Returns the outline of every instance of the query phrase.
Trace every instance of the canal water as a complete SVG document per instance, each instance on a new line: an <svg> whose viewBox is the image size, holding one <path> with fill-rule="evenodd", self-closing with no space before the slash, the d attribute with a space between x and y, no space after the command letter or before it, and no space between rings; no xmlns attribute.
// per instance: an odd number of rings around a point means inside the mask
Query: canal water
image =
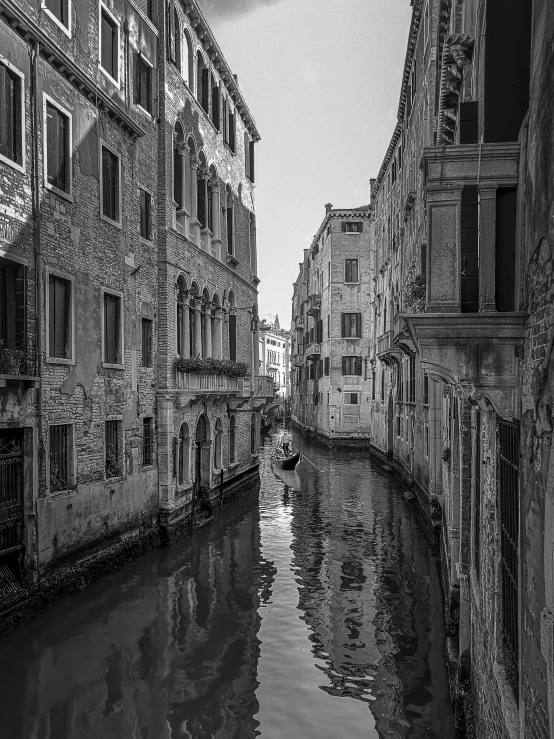
<svg viewBox="0 0 554 739"><path fill-rule="evenodd" d="M272 440L262 449L261 492L245 498L202 529L169 548L153 551L56 604L0 641L0 737L7 739L238 739L339 739L449 739L455 736L444 655L445 640L438 562L418 523L414 508L402 498L403 486L363 452L329 451L295 437L295 447L301 445L308 459L299 467L299 480L278 480L268 467Z"/></svg>

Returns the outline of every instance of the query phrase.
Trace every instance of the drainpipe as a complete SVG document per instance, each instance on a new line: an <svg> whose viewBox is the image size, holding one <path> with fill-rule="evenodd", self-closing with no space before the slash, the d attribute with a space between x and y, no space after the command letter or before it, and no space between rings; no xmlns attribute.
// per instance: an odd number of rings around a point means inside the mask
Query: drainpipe
<svg viewBox="0 0 554 739"><path fill-rule="evenodd" d="M38 71L40 47L36 41L32 57L33 131L33 142L34 148L33 155L35 243L35 271L36 279L35 298L37 365L36 371L38 376L37 409L38 457L38 474L37 497L40 492L44 457L43 418L43 391L42 366L43 346L42 323L42 305L43 283L41 237L40 183L39 160L39 113L40 109L38 85ZM35 507L33 505L33 513L35 517L35 532L38 542L38 520ZM35 566L38 578L38 561Z"/></svg>

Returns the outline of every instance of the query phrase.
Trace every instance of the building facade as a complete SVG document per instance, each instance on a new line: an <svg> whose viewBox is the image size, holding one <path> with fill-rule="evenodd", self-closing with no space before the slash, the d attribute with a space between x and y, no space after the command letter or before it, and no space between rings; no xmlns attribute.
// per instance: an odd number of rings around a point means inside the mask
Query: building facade
<svg viewBox="0 0 554 739"><path fill-rule="evenodd" d="M552 144L552 123L541 103L551 94L553 13L548 4L460 0L424 0L414 4L396 128L377 178L372 183L373 271L371 365L378 382L372 407L372 447L383 458L388 458L413 489L427 521L440 532L452 693L458 724L478 736L552 739L554 732L552 709L553 680L552 553L554 544L549 503L549 410L549 349L552 338L551 251L552 225L545 220L551 188L548 149ZM498 50L509 47L512 51L506 60Z"/></svg>
<svg viewBox="0 0 554 739"><path fill-rule="evenodd" d="M291 388L291 412L293 422L303 429L316 434L326 443L355 445L369 443L371 428L371 376L368 362L370 335L369 305L372 280L370 242L371 227L369 206L353 209L334 209L329 203L326 215L309 249L305 250L298 277L294 285L292 312L292 346L293 364Z"/></svg>
<svg viewBox="0 0 554 739"><path fill-rule="evenodd" d="M168 536L190 524L195 511L213 511L213 498L256 479L259 406L273 394L272 380L258 376L257 291L254 198L254 146L259 134L235 80L195 2L145 3L128 0L65 1L3 0L0 4L0 107L7 112L0 122L0 425L0 569L9 582L31 585L53 568L102 543L160 530Z"/></svg>
<svg viewBox="0 0 554 739"><path fill-rule="evenodd" d="M263 376L271 376L274 381L274 386L277 396L284 400L290 397L290 362L291 332L280 327L278 316L274 320L269 322L261 321L259 325L259 374Z"/></svg>

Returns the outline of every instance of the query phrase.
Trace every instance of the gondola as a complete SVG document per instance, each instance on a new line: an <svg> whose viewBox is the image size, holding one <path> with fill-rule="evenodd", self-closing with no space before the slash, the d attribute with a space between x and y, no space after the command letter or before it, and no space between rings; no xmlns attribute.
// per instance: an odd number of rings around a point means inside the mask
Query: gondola
<svg viewBox="0 0 554 739"><path fill-rule="evenodd" d="M300 462L301 453L298 452L288 457L281 458L273 457L271 461L272 465L277 469L286 471L295 470Z"/></svg>
<svg viewBox="0 0 554 739"><path fill-rule="evenodd" d="M270 432L271 427L272 429L272 423L270 422L269 421L266 425L262 420L261 433L263 435L268 435Z"/></svg>

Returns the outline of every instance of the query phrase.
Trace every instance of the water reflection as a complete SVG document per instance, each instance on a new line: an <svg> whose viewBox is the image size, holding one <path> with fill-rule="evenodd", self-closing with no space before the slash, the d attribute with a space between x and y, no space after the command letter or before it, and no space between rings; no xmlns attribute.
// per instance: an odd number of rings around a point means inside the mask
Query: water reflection
<svg viewBox="0 0 554 739"><path fill-rule="evenodd" d="M0 642L0 702L2 735L14 739L232 739L300 737L447 739L454 736L443 653L444 638L438 565L395 479L383 475L362 456L345 452L333 453L303 443L308 458L293 485L274 476L269 465L271 443L262 451L262 487L259 504L256 494L245 499L203 529L169 549L152 552L87 588L82 594L69 596Z"/></svg>

